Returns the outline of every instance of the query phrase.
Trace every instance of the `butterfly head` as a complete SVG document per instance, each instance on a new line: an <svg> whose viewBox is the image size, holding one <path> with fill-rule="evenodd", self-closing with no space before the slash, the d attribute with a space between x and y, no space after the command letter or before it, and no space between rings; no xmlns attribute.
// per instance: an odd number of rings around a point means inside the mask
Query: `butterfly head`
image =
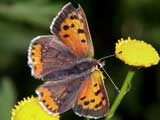
<svg viewBox="0 0 160 120"><path fill-rule="evenodd" d="M104 67L105 65L105 61L101 61L97 60L97 68L100 69Z"/></svg>

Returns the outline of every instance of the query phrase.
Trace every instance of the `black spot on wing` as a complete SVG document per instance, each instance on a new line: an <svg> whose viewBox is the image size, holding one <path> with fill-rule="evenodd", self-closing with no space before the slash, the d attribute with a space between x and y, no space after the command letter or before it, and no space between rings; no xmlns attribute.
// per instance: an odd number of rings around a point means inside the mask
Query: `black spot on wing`
<svg viewBox="0 0 160 120"><path fill-rule="evenodd" d="M81 42L84 43L87 41L84 39L82 39Z"/></svg>
<svg viewBox="0 0 160 120"><path fill-rule="evenodd" d="M97 85L97 83L95 83L94 86L95 88Z"/></svg>
<svg viewBox="0 0 160 120"><path fill-rule="evenodd" d="M68 25L64 25L63 28L64 30L68 30L69 28L69 26Z"/></svg>
<svg viewBox="0 0 160 120"><path fill-rule="evenodd" d="M91 100L89 101L93 103L95 102L95 99L93 99Z"/></svg>
<svg viewBox="0 0 160 120"><path fill-rule="evenodd" d="M70 18L71 20L78 19L78 16L73 14L73 15L70 16Z"/></svg>
<svg viewBox="0 0 160 120"><path fill-rule="evenodd" d="M101 91L99 90L95 92L96 97Z"/></svg>
<svg viewBox="0 0 160 120"><path fill-rule="evenodd" d="M73 14L72 16L71 14L70 19L73 20L74 18Z"/></svg>
<svg viewBox="0 0 160 120"><path fill-rule="evenodd" d="M89 101L85 101L84 104L85 105L89 105L90 102Z"/></svg>
<svg viewBox="0 0 160 120"><path fill-rule="evenodd" d="M36 68L38 67L34 66L34 70L38 69Z"/></svg>
<svg viewBox="0 0 160 120"><path fill-rule="evenodd" d="M36 59L32 58L32 62L35 62L35 60Z"/></svg>
<svg viewBox="0 0 160 120"><path fill-rule="evenodd" d="M78 34L83 33L84 33L84 30L82 29L78 29L77 32Z"/></svg>
<svg viewBox="0 0 160 120"><path fill-rule="evenodd" d="M97 104L93 107L98 108L100 106Z"/></svg>
<svg viewBox="0 0 160 120"><path fill-rule="evenodd" d="M79 99L82 100L83 100L87 97L85 96L84 96Z"/></svg>
<svg viewBox="0 0 160 120"><path fill-rule="evenodd" d="M34 56L36 54L33 52L31 52L31 55Z"/></svg>
<svg viewBox="0 0 160 120"><path fill-rule="evenodd" d="M96 108L100 107L102 105L102 101L99 102L99 103L94 106Z"/></svg>
<svg viewBox="0 0 160 120"><path fill-rule="evenodd" d="M63 37L66 38L70 36L68 34L64 34Z"/></svg>
<svg viewBox="0 0 160 120"><path fill-rule="evenodd" d="M70 27L73 28L76 26L73 24L71 24Z"/></svg>
<svg viewBox="0 0 160 120"><path fill-rule="evenodd" d="M49 108L49 105L47 104L46 103L45 107Z"/></svg>

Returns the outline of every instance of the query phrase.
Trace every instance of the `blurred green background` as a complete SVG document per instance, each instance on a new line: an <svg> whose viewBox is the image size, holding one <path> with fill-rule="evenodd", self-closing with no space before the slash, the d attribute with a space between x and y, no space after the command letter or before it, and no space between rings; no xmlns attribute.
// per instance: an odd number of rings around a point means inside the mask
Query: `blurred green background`
<svg viewBox="0 0 160 120"><path fill-rule="evenodd" d="M16 102L28 96L35 95L34 91L38 85L42 84L42 82L33 78L30 73L30 69L27 64L27 52L30 41L38 35L44 35L51 34L49 28L53 18L56 16L59 11L69 0L0 0L0 120L10 120L11 109ZM105 1L81 0L70 0L76 6L78 2L83 7L87 17L91 32L95 50L95 57L98 58L115 53L114 52L115 42L122 37L127 38L129 35L131 38L142 39L147 42L152 44L160 52L160 0L109 0ZM132 89L126 96L121 103L112 120L159 120L160 116L160 64L146 69L137 69L137 72L132 83ZM113 57L106 60L106 64L105 68L117 85L120 88L127 72L130 67ZM107 78L105 81L111 105L117 93L115 89ZM82 119L75 115L71 109L70 111L63 114L61 119L66 120L77 119Z"/></svg>

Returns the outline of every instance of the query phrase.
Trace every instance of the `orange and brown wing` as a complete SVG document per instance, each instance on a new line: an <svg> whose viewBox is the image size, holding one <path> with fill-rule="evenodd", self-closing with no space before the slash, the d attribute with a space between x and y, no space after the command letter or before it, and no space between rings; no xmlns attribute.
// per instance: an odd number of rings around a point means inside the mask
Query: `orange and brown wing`
<svg viewBox="0 0 160 120"><path fill-rule="evenodd" d="M109 107L109 102L106 90L104 85L103 76L103 75L100 70L95 70L88 79L87 79L82 83L78 97L76 101L76 103L73 109L76 114L80 116L92 118L99 118L103 117L108 113Z"/></svg>
<svg viewBox="0 0 160 120"><path fill-rule="evenodd" d="M75 61L76 57L66 46L66 45L58 39L60 38L55 35L47 35L45 36L39 36L33 39L31 43L30 44L28 52L28 63L31 68L32 74L34 77L39 78L45 78L45 80L51 79L54 80L59 80L57 79L63 75L61 75L57 76L56 73L62 69L72 66L72 62ZM55 74L50 74L53 73Z"/></svg>
<svg viewBox="0 0 160 120"><path fill-rule="evenodd" d="M74 6L70 3L69 3L65 5L59 13L54 19L50 27L52 33L55 34L59 35L59 36L64 43L65 43L67 47L73 51L73 52L79 56L93 57L94 55L94 50L90 34L86 18L85 14L83 10L79 4L79 7L77 9L73 7Z"/></svg>
<svg viewBox="0 0 160 120"><path fill-rule="evenodd" d="M42 85L38 88L37 88L36 92L38 95L39 101L43 108L49 113L53 115L56 115L64 112L72 108L73 104L75 103L76 97L78 94L79 89L81 84L81 81L77 79L73 80L61 81L49 81Z"/></svg>

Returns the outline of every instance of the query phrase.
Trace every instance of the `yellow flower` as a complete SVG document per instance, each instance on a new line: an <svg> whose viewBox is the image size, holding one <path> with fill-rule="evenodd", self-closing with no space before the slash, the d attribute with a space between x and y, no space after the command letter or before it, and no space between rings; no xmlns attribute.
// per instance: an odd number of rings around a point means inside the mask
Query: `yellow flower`
<svg viewBox="0 0 160 120"><path fill-rule="evenodd" d="M150 67L150 66L158 64L158 63L160 59L158 52L149 44L141 40L131 39L129 36L127 40L124 40L123 38L116 43L115 51L116 57L123 61L127 64L132 66L143 67Z"/></svg>
<svg viewBox="0 0 160 120"><path fill-rule="evenodd" d="M29 98L29 97L23 99L22 101L18 102L18 105L14 105L16 106L12 109L12 116L11 120L59 120L60 118L60 116L54 116L50 115L45 111L44 110L40 105L37 98L36 98L32 96L32 97Z"/></svg>

